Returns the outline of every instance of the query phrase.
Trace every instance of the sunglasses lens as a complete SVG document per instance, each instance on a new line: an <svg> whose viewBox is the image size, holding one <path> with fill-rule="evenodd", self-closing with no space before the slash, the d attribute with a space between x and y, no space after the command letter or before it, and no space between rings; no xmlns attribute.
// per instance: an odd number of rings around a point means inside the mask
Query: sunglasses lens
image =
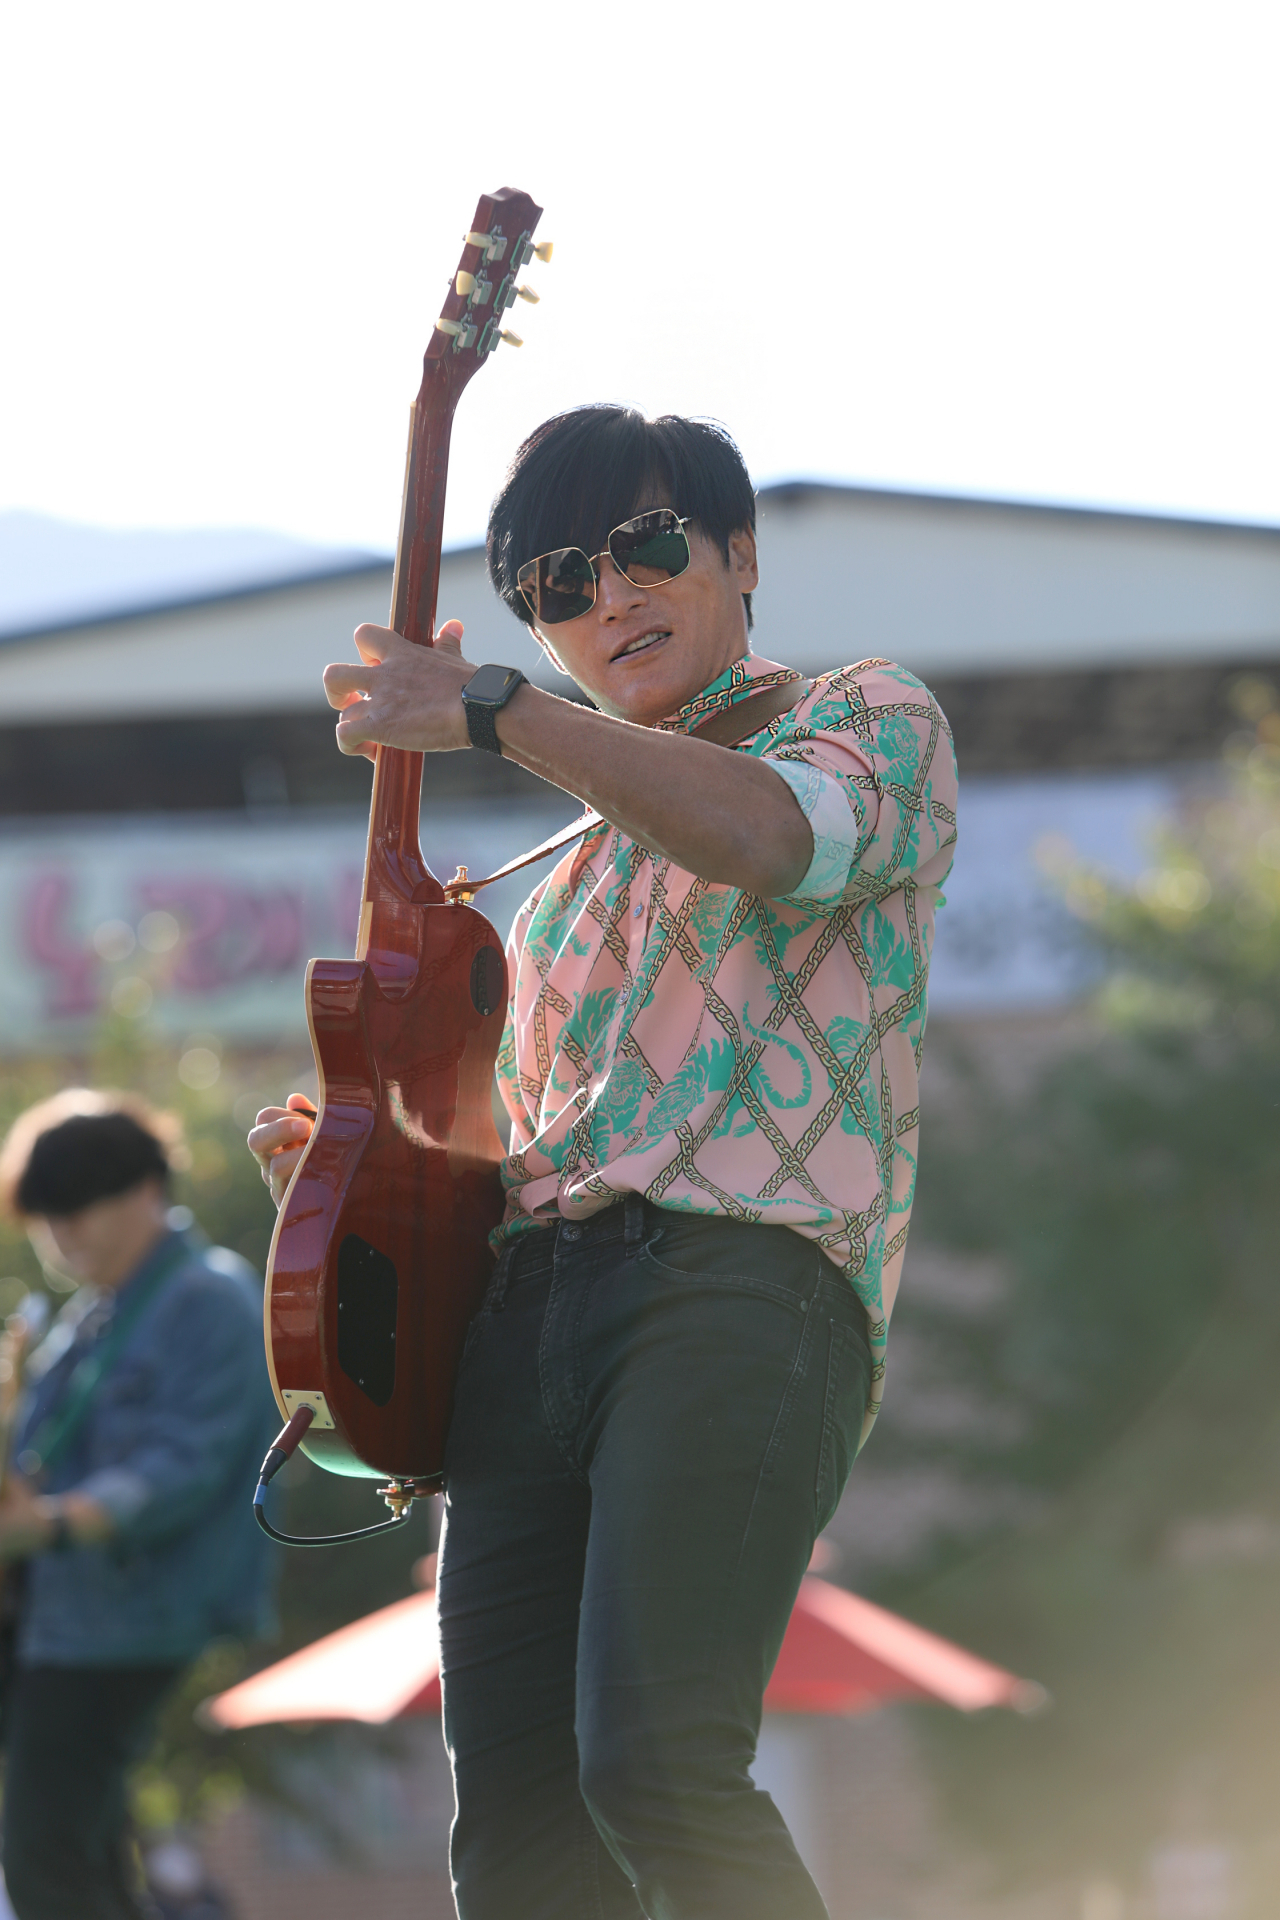
<svg viewBox="0 0 1280 1920"><path fill-rule="evenodd" d="M595 575L589 557L580 548L570 547L554 551L523 567L518 577L518 585L532 607L536 620L541 624L551 626L575 619L590 609L595 601Z"/></svg>
<svg viewBox="0 0 1280 1920"><path fill-rule="evenodd" d="M660 509L637 516L614 531L609 538L609 553L616 567L635 584L646 588L660 585L683 573L691 563L689 543L678 515L671 509Z"/></svg>
<svg viewBox="0 0 1280 1920"><path fill-rule="evenodd" d="M634 584L646 588L660 586L687 571L691 557L689 542L679 516L669 507L635 516L609 534L608 551L615 567ZM523 565L516 582L540 625L553 626L574 620L591 609L596 600L597 578L591 559L582 548L568 547L553 551Z"/></svg>

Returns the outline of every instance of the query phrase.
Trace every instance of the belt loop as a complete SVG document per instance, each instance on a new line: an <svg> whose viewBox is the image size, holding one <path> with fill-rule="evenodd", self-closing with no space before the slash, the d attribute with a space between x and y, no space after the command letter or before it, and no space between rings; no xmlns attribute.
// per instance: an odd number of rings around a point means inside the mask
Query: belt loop
<svg viewBox="0 0 1280 1920"><path fill-rule="evenodd" d="M643 1194L628 1192L624 1198L624 1258L633 1259L644 1244L646 1207Z"/></svg>

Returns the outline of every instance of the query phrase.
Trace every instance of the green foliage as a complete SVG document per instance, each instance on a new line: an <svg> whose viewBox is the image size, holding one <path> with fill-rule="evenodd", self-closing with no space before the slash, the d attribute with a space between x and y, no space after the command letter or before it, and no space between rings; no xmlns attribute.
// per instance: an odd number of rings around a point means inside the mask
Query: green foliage
<svg viewBox="0 0 1280 1920"><path fill-rule="evenodd" d="M1245 681L1236 694L1249 727L1231 741L1223 776L1192 797L1156 838L1152 866L1131 886L1059 859L1064 896L1111 961L1094 1034L1011 1097L974 1050L950 1039L955 1102L929 1136L915 1231L932 1243L993 1257L1012 1278L999 1312L958 1357L1016 1441L979 1436L967 1445L971 1470L1015 1479L1038 1517L975 1550L947 1549L924 1581L893 1594L918 1618L1050 1687L1056 1705L1039 1720L934 1718L931 1736L957 1813L1018 1881L1037 1882L1103 1867L1131 1881L1173 1820L1236 1843L1255 1883L1249 1912L1273 1912L1280 1878L1269 1841L1271 1783L1280 1764L1280 1671L1272 1654L1280 1589L1280 1290L1275 1286L1280 1204L1280 702L1266 682Z"/></svg>
<svg viewBox="0 0 1280 1920"><path fill-rule="evenodd" d="M1065 849L1049 861L1061 874L1068 903L1113 960L1115 971L1104 1003L1119 1027L1212 1033L1228 1054L1255 1047L1272 1054L1280 1043L1275 996L1280 976L1280 697L1268 681L1246 676L1234 688L1237 708L1255 724L1234 734L1226 748L1224 776L1188 796L1178 817L1166 823L1156 837L1153 862L1132 887L1121 887L1074 863Z"/></svg>

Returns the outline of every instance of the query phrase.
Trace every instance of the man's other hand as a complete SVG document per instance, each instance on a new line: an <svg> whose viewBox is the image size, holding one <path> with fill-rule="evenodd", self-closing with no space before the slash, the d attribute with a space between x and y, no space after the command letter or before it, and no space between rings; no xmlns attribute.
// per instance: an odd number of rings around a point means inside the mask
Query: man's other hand
<svg viewBox="0 0 1280 1920"><path fill-rule="evenodd" d="M65 1524L73 1545L97 1544L113 1531L113 1518L94 1498L71 1491L55 1496L39 1495L22 1475L15 1473L8 1479L0 1504L0 1562L21 1559L44 1550L52 1543L60 1519Z"/></svg>
<svg viewBox="0 0 1280 1920"><path fill-rule="evenodd" d="M271 1107L259 1111L255 1125L247 1137L248 1148L259 1164L263 1180L268 1186L277 1209L281 1206L287 1187L313 1129L315 1113L312 1103L304 1094L290 1094L285 1108Z"/></svg>

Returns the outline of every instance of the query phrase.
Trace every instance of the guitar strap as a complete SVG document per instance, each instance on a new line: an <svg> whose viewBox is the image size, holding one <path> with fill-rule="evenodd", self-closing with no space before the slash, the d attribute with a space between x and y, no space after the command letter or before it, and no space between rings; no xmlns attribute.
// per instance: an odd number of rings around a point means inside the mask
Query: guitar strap
<svg viewBox="0 0 1280 1920"><path fill-rule="evenodd" d="M53 1466L65 1455L83 1427L98 1388L119 1357L136 1325L170 1276L193 1256L185 1239L172 1248L131 1299L123 1313L114 1313L95 1343L73 1368L61 1397L45 1417L18 1457L18 1466L30 1476Z"/></svg>
<svg viewBox="0 0 1280 1920"><path fill-rule="evenodd" d="M763 727L795 706L809 686L800 676L771 687L733 707L720 710L688 736L726 747L734 747L759 732ZM565 828L483 878L470 878L462 866L453 880L445 884L446 897L466 902L478 891L611 824L599 813L590 809Z"/></svg>

